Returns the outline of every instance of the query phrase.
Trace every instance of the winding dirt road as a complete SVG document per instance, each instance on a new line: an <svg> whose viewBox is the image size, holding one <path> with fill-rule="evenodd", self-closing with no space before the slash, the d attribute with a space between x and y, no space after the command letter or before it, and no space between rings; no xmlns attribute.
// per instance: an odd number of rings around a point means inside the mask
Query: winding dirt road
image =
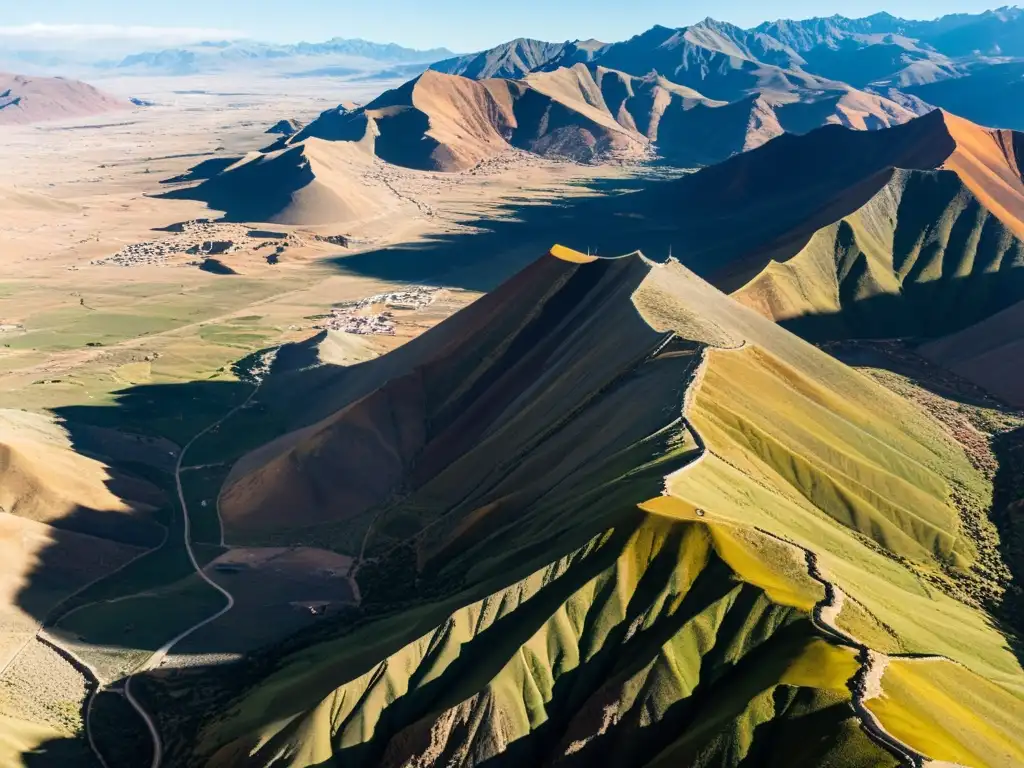
<svg viewBox="0 0 1024 768"><path fill-rule="evenodd" d="M195 573L210 586L224 596L226 603L220 610L186 629L159 648L137 671L127 678L124 688L126 699L145 722L153 743L153 757L150 768L159 768L163 758L163 745L155 722L132 692L131 685L136 675L160 666L173 647L196 631L226 614L234 605L234 598L228 591L209 577L198 562L192 547L190 517L181 479L184 459L188 451L194 443L247 406L259 391L263 379L259 379L246 399L195 435L184 445L179 453L175 468L175 479L176 489L183 517L183 537L185 549Z"/></svg>
<svg viewBox="0 0 1024 768"><path fill-rule="evenodd" d="M905 768L921 768L928 762L927 758L889 732L865 703L881 694L881 680L890 657L872 650L839 627L837 623L842 606L846 598L845 593L836 585L825 577L820 567L816 553L786 538L755 526L754 530L800 551L805 559L808 575L823 586L824 596L815 606L812 612L812 621L819 631L835 643L855 649L860 667L848 684L852 695L851 702L862 729L871 740L898 758ZM701 359L684 396L683 419L701 452L698 458L679 471L688 472L708 455L712 453L689 418L690 407L704 376L710 351L736 351L745 347L745 342L735 347L708 347L701 351Z"/></svg>
<svg viewBox="0 0 1024 768"><path fill-rule="evenodd" d="M823 585L824 595L812 612L812 620L819 631L835 643L855 649L860 667L850 682L853 708L864 732L874 741L910 768L920 768L928 762L924 756L888 732L866 705L866 701L881 694L881 677L889 657L872 650L840 628L837 623L845 596L841 589L825 577L819 565L816 553L787 539L760 528L754 528L759 532L798 550L804 555L809 576ZM194 570L201 578L225 597L226 603L222 609L185 630L159 648L135 674L127 679L124 690L128 701L144 720L153 740L154 750L151 768L160 768L163 756L163 747L155 722L131 692L131 684L135 675L160 665L174 646L199 629L226 614L234 606L234 598L229 592L207 576L195 557L190 538L190 520L181 480L184 459L189 449L195 442L246 406L258 392L261 381L257 382L245 401L195 435L180 451L175 470L175 483L184 518L184 544ZM701 350L701 358L692 375L684 399L682 418L701 452L693 461L680 471L685 472L700 464L711 452L688 416L692 400L703 379L710 351L736 351L746 346L744 342L734 347L712 347Z"/></svg>

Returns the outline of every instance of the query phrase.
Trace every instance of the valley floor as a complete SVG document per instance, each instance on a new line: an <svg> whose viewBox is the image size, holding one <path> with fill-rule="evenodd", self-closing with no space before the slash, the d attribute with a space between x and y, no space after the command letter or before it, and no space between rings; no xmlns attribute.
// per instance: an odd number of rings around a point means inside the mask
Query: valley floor
<svg viewBox="0 0 1024 768"><path fill-rule="evenodd" d="M71 577L42 575L47 562L58 556L51 527L39 526L38 541L1 580L9 601L0 608L0 713L47 723L81 756L89 745L112 764L153 759L143 722L132 722L130 672L160 665L225 664L359 600L346 558L316 547L235 547L218 519L218 490L230 465L202 459L202 443L182 458L182 448L244 406L251 387L238 363L259 352L327 333L332 347L311 352L337 365L358 362L391 350L463 307L550 246L560 203L632 187L655 170L578 166L512 153L460 174L418 173L376 162L359 170L361 182L391 198L387 215L316 226L220 220L221 213L198 202L164 197L166 191L189 186L190 168L228 163L273 141L264 131L282 117L310 118L344 98L361 98L390 84L365 85L362 92L336 92L334 82L262 82L234 90L219 81L125 79L113 87L155 101L155 106L100 118L6 128L0 138L0 250L0 416L13 440L25 438L12 415L24 411L57 416L72 449L144 477L162 491L167 505L158 514L167 534L156 549L133 549ZM213 584L230 585L236 603L229 622L206 621L224 606ZM507 238L501 228L517 227L522 216L531 219L528 238ZM24 548L24 524L3 533L8 547ZM190 565L184 541L194 541L201 579ZM61 659L48 642L63 646L79 666ZM45 695L30 683L44 667ZM236 445L255 447L259 436L241 435ZM175 477L180 477L183 507L175 501Z"/></svg>

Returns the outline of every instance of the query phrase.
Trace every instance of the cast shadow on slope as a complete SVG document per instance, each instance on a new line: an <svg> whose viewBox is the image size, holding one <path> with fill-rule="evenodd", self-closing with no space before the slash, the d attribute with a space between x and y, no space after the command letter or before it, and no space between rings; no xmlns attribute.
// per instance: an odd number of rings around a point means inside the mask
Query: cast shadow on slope
<svg viewBox="0 0 1024 768"><path fill-rule="evenodd" d="M72 447L79 453L102 461L122 475L108 478L106 484L112 494L124 498L126 477L142 479L164 492L166 506L155 514L167 534L138 536L112 514L90 509L77 509L55 523L54 541L37 555L37 562L15 598L17 605L50 628L74 609L90 603L147 590L177 576L185 577L192 571L185 554L173 470L177 450L163 462L150 457L134 456L116 448L109 436L117 431L159 439L179 447L243 399L250 389L242 382L199 381L182 384L137 386L115 393L115 403L104 406L70 406L54 409L70 437ZM38 594L49 595L56 586L54 576L66 570L69 553L63 539L81 534L134 545L136 558L129 565L90 584L43 609ZM161 644L137 635L126 638L141 650L154 650ZM201 558L214 556L219 548L199 546Z"/></svg>
<svg viewBox="0 0 1024 768"><path fill-rule="evenodd" d="M573 768L608 765L643 766L671 749L696 752L707 746L700 740L710 721L727 730L731 718L740 718L749 701L771 688L775 717L754 725L744 765L772 765L773 745L789 739L798 729L814 728L814 733L837 733L853 715L843 703L834 703L788 722L785 713L809 693L777 684L783 673L814 633L809 621L785 621L770 608L766 624L782 623L739 659L730 657L731 642L750 630L750 617L757 614L763 595L757 588L734 581L726 564L716 558L699 575L676 610L634 633L629 630L647 611L676 565L674 545L661 550L644 574L622 620L603 638L601 649L574 668L560 673L544 706L543 722L479 765L497 768L555 763ZM389 750L418 743L417 724L484 693L475 706L488 709L487 686L574 592L612 561L607 555L553 582L520 610L503 618L461 648L458 658L437 678L391 702L383 712L370 741L341 749L325 767L339 761L352 766L393 765L396 755ZM657 662L670 642L716 604L730 603L717 635L726 639L713 645L700 660L701 677L684 697L670 705L655 722L645 724L644 704L638 703L618 709L609 721L608 706L615 701L616 688ZM823 743L813 739L801 747L786 750L786 765L821 765ZM587 615L580 637L599 635L600 612L596 610ZM682 540L684 525L677 526L670 535L676 541ZM474 749L487 751L488 743L477 744L469 737ZM581 742L572 739L581 728L587 735ZM448 744L433 743L431 748L452 749ZM462 736L458 726L452 734L457 743ZM603 589L609 593L616 588L610 581ZM618 548L608 543L613 558Z"/></svg>
<svg viewBox="0 0 1024 768"><path fill-rule="evenodd" d="M995 436L992 446L1000 465L994 480L992 519L999 532L1001 554L1012 575L1012 584L1004 598L1003 612L1008 622L1016 629L1017 633L1007 632L1006 637L1018 659L1024 665L1024 426Z"/></svg>
<svg viewBox="0 0 1024 768"><path fill-rule="evenodd" d="M167 601L153 597L128 601L116 599L158 590L193 573L185 551L173 474L174 456L157 457L157 451L135 455L118 448L111 429L162 440L181 445L245 397L250 387L240 382L198 381L181 384L136 386L116 393L113 405L71 406L56 409L75 451L102 461L123 475L107 479L107 487L116 497L125 498L124 476L142 479L163 490L167 504L157 514L167 534L133 542L132 561L123 560L79 582L77 593L66 587L69 564L84 545L100 546L100 537L115 542L120 538L118 513L77 508L55 524L50 543L42 550L15 597L15 604L53 632L78 634L88 641L150 652L197 619L187 605L173 605L174 595ZM22 756L26 766L87 765L81 737L51 739ZM108 719L117 726L113 732L107 727L94 728L92 734L107 757L124 752L116 744L124 739L124 729L146 733L143 721L124 723L131 711ZM99 612L77 612L87 620L67 628L60 623L75 610L88 606L101 608ZM220 548L198 544L196 555L203 563L220 553ZM153 633L145 631L143 624L156 619ZM210 611L204 602L195 604L205 617ZM126 608L121 612L108 610L120 605ZM149 742L140 742L146 750Z"/></svg>
<svg viewBox="0 0 1024 768"><path fill-rule="evenodd" d="M639 192L653 189L670 182L660 178L628 177L585 181L581 184L592 194L556 201L517 196L503 204L494 215L463 222L458 231L433 235L418 243L402 244L337 257L333 263L343 273L399 282L440 285L483 291L491 289L532 262L556 242L581 251L603 256L615 256L639 249L654 260L663 260L674 246L677 254L685 249L686 236L676 222L651 220L632 211L630 205L619 202ZM684 260L687 266L701 274L703 265Z"/></svg>
<svg viewBox="0 0 1024 768"><path fill-rule="evenodd" d="M202 381L195 385L176 385L168 388L138 387L118 393L118 404L111 406L58 408L54 412L69 437L69 447L77 454L102 463L109 470L95 481L102 482L110 496L139 511L132 513L75 504L58 516L41 518L48 525L47 543L33 555L34 561L13 599L16 606L48 628L73 607L102 595L107 575L130 561L141 562L169 544L168 531L177 527L173 481L168 471L175 460L167 455L165 439L176 443L185 423L185 405L201 400L220 401ZM78 479L63 476L70 471L60 464L40 468L41 475L59 491L67 480ZM118 571L119 575L133 574L134 564Z"/></svg>
<svg viewBox="0 0 1024 768"><path fill-rule="evenodd" d="M119 471L143 477L164 491L168 502L165 520L167 534L163 542L116 574L116 580L102 580L76 594L48 619L52 624L76 607L107 598L114 592L120 596L151 589L189 575L192 571L184 549L181 511L178 503L173 466L180 450L190 439L244 399L250 389L245 383L230 381L195 381L181 384L142 385L115 392L114 404L101 406L66 406L55 410L68 432L75 450L98 458ZM159 439L176 446L166 457L173 463L155 467L127 456L104 453L105 446L95 439L96 428L119 431ZM124 638L139 650L154 650L162 644L156 637L148 638L143 634L131 633ZM200 560L215 557L220 549L199 544L197 554ZM203 526L196 519L198 510L191 509L193 530Z"/></svg>
<svg viewBox="0 0 1024 768"><path fill-rule="evenodd" d="M653 260L664 261L670 254L699 276L728 291L729 268L735 264L756 274L750 259L765 267L773 254L765 249L788 245L795 255L817 229L841 218L869 200L888 179L883 173L855 182L848 194L835 192L842 184L820 185L809 179L805 188L791 179L783 189L776 180L755 178L731 186L717 166L677 177L652 171L635 177L589 180L580 184L595 193L556 201L518 197L509 199L495 215L464 222L460 230L431 236L420 242L391 246L336 258L335 263L341 272L400 282L431 283L474 290L490 290L556 242L580 251L611 257L639 250ZM760 188L772 194L755 194Z"/></svg>
<svg viewBox="0 0 1024 768"><path fill-rule="evenodd" d="M880 293L864 298L857 298L858 283L855 277L840 285L840 309L836 312L811 313L778 321L780 325L800 337L812 343L852 340L880 340L903 339L923 342L963 330L1018 302L1024 294L1024 270L997 271L904 284L900 293Z"/></svg>
<svg viewBox="0 0 1024 768"><path fill-rule="evenodd" d="M52 739L38 745L29 751L21 755L21 764L26 768L58 768L62 766L78 766L82 768L100 768L100 764L82 743L79 739L69 737Z"/></svg>

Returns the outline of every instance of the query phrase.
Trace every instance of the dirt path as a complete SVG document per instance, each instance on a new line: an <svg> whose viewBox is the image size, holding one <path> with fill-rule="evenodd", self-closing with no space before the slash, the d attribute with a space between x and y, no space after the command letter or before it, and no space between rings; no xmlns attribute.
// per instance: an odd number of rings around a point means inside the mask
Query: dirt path
<svg viewBox="0 0 1024 768"><path fill-rule="evenodd" d="M155 722L131 691L131 685L136 675L160 666L174 646L201 628L218 619L234 607L234 599L230 592L217 583L206 574L196 558L191 541L191 523L181 478L185 457L189 449L202 437L218 427L249 404L258 392L262 383L262 378L258 378L252 390L243 402L230 410L217 420L196 434L184 445L179 453L175 469L175 485L183 517L183 541L187 555L196 574L210 586L224 596L226 603L221 609L186 629L157 649L139 669L126 679L124 689L125 697L146 723L153 742L153 757L150 768L159 768L163 757L163 745ZM269 369L269 364L274 352L270 352L270 360L264 359L265 369Z"/></svg>
<svg viewBox="0 0 1024 768"><path fill-rule="evenodd" d="M889 657L872 650L839 627L837 622L846 597L841 589L825 577L820 567L816 553L789 540L757 527L753 528L760 533L797 549L803 554L809 576L823 586L824 596L813 608L812 620L817 629L834 642L857 650L860 667L849 683L853 708L864 732L877 744L894 755L908 768L921 768L928 762L925 757L887 731L884 726L867 706L866 701L882 696L882 679ZM711 452L688 416L693 400L704 377L709 350L732 351L743 349L745 341L733 348L706 348L701 352L702 358L690 382L684 397L683 417L701 452L701 456L678 472L688 472Z"/></svg>
<svg viewBox="0 0 1024 768"><path fill-rule="evenodd" d="M51 622L48 615L16 652L0 670L0 678L11 668L30 643L37 640L45 644L64 657L82 674L86 681L88 691L86 704L83 714L83 729L91 750L102 768L110 768L99 750L89 726L94 701L101 688L99 676L93 668L59 643L56 637L49 634L45 628ZM50 611L50 616L67 601L100 581L111 577L141 558L157 550L166 543L167 533L165 529L163 541L156 547L144 551L127 561L117 568L96 578L81 586L62 600ZM78 607L60 616L57 623L78 610L105 602L114 602L131 598L146 593L135 593L108 600L91 602Z"/></svg>
<svg viewBox="0 0 1024 768"><path fill-rule="evenodd" d="M50 375L72 367L78 367L121 349L129 349L135 346L147 344L154 339L170 336L209 324L215 324L226 319L234 317L258 307L275 302L308 290L309 286L305 285L298 288L261 299L229 312L149 334L130 338L102 347L69 350L49 354L46 360L31 366L12 370L8 373L22 375Z"/></svg>
<svg viewBox="0 0 1024 768"><path fill-rule="evenodd" d="M167 533L165 528L163 538L159 545L141 552L113 570L96 577L67 595L49 610L45 618L37 623L35 632L30 635L22 645L0 669L0 679L7 672L27 646L43 632L45 627L51 624L53 614L68 601L100 581L110 578L136 561L159 549L166 543ZM69 615L88 606L94 605L98 602L112 602L134 596L128 595L108 601L99 601L87 603L59 616L57 623ZM55 642L54 638L48 636L48 640L51 644Z"/></svg>
<svg viewBox="0 0 1024 768"><path fill-rule="evenodd" d="M772 536L804 551L806 559L808 574L823 586L825 595L814 607L813 620L821 631L832 636L839 643L857 649L860 668L848 684L852 695L851 703L865 733L877 744L896 756L905 767L920 768L926 764L926 757L890 733L867 705L868 700L882 696L882 680L889 656L873 650L840 628L837 622L846 594L824 576L815 553L792 542Z"/></svg>

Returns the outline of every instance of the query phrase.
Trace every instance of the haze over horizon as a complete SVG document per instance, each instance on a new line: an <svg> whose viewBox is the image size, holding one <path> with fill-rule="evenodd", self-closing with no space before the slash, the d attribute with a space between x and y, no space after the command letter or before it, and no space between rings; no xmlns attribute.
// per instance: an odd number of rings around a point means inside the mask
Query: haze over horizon
<svg viewBox="0 0 1024 768"><path fill-rule="evenodd" d="M804 18L837 14L856 18L883 11L908 19L929 19L952 13L980 13L993 7L979 0L941 0L935 3L907 0L881 5L860 0L843 0L825 6L806 0L759 4L736 0L684 8L664 0L640 0L628 6L609 4L595 12L595 4L581 0L567 0L554 7L536 0L519 3L513 19L499 6L478 6L468 10L456 0L436 0L430 17L423 17L415 0L387 0L366 6L340 7L325 0L309 0L302 13L284 14L268 0L240 3L235 0L181 0L175 3L138 4L127 0L111 0L98 7L69 0L54 0L43 7L26 5L7 9L0 40L7 47L38 48L106 45L113 49L166 46L206 40L243 38L274 42L319 41L333 37L358 38L424 49L442 47L461 52L480 50L515 37L527 37L555 41L591 37L608 41L623 40L655 25L686 26L709 16L745 27L780 18Z"/></svg>

